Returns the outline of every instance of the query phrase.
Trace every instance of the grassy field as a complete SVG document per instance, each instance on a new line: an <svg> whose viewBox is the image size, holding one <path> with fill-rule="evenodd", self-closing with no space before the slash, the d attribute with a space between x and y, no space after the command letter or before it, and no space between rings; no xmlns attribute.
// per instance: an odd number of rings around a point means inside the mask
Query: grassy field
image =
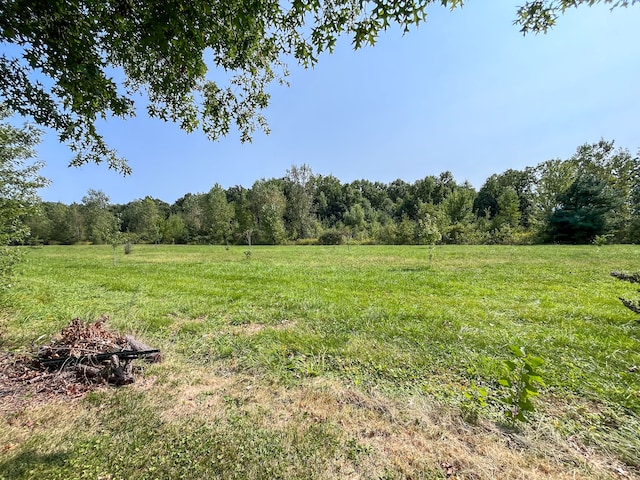
<svg viewBox="0 0 640 480"><path fill-rule="evenodd" d="M58 247L31 249L18 280L5 300L0 317L0 351L24 351L45 342L76 316L89 321L107 313L111 329L133 334L165 352L165 362L144 367L144 378L129 387L99 389L78 400L51 402L4 413L0 422L0 478L120 479L229 478L640 478L640 323L617 297L640 298L633 285L610 278L611 270L640 271L639 246L531 246L437 246L432 264L426 247L345 246L335 247L254 247L249 257L243 247L138 246L126 257L120 250L115 266L110 246ZM528 423L513 426L504 421L506 389L498 383L506 360L513 359L510 345L518 345L546 360L540 371L545 383Z"/></svg>

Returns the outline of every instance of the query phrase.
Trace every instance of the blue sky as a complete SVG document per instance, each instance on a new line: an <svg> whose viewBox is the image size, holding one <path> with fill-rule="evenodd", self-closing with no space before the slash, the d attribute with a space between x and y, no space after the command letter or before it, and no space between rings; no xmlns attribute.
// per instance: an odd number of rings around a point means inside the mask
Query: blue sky
<svg viewBox="0 0 640 480"><path fill-rule="evenodd" d="M549 34L523 37L514 24L517 1L475 1L454 12L436 6L431 9L427 23L403 36L397 29L384 33L375 47L352 51L348 38L341 42L333 55L323 55L315 69L306 70L291 64L290 87L272 86L272 106L265 112L272 134L257 133L252 144L241 144L235 133L218 142L209 142L202 133L186 134L175 125L141 116L124 121L111 118L100 128L113 148L128 159L134 174L124 177L99 164L69 169L70 151L58 143L54 134L48 132L39 148L39 158L47 163L42 172L53 184L39 193L45 201L79 202L89 189L103 190L114 203L124 203L149 195L171 203L186 193L206 192L217 182L225 188L235 185L251 186L257 179L281 177L291 165L310 165L314 173L337 176L343 183L363 178L387 183L399 178L409 182L450 170L458 182L469 181L478 189L489 175L511 168L520 169L553 158L569 158L579 145L605 138L636 153L640 145L640 27L640 7L619 8L610 13L608 6L584 7L567 12Z"/></svg>

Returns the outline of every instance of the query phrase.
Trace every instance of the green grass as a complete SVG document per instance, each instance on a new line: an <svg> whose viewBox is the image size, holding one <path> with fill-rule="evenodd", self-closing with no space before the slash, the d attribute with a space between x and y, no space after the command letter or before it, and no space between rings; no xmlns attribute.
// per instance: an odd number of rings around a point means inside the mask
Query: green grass
<svg viewBox="0 0 640 480"><path fill-rule="evenodd" d="M508 345L521 345L547 361L541 370L547 386L536 400L537 411L531 423L544 422L563 438L570 438L633 469L640 465L640 373L632 367L640 365L640 322L618 301L618 296L635 297L634 287L609 277L611 270L637 271L640 264L640 248L633 246L534 246L530 247L468 246L437 247L430 267L427 247L255 247L248 260L242 247L136 246L130 256L120 253L114 267L111 247L44 247L30 251L22 272L5 301L6 333L1 339L2 350L20 350L57 332L75 316L90 320L107 313L113 329L131 332L160 347L171 360L146 372L178 389L188 383L179 374L203 367L216 376L239 375L266 387L294 390L315 380L330 381L363 392L378 392L391 402L420 397L455 410L465 406L465 395L472 383L489 389L488 406L480 412L484 420L501 422L503 407L499 400L504 393L498 383L503 361L510 357ZM36 455L37 447L53 434L48 430L30 436L3 458L0 450L0 476L57 478L95 478L110 472L116 478L178 478L191 475L224 478L328 478L310 464L362 469L360 457L372 456L360 436L355 440L330 421L317 425L304 420L292 421L276 433L267 425L252 429L263 413L228 404L216 423L207 422L198 415L175 424L160 413L168 407L153 389L129 395L125 389L94 394L108 405L72 420L93 417L95 425L77 438L63 435L64 449ZM145 470L135 454L138 443L110 415L123 416L144 439L153 471ZM377 477L407 477L407 471L386 464L370 467ZM418 468L424 478L439 474L438 464ZM96 409L86 400L83 408Z"/></svg>

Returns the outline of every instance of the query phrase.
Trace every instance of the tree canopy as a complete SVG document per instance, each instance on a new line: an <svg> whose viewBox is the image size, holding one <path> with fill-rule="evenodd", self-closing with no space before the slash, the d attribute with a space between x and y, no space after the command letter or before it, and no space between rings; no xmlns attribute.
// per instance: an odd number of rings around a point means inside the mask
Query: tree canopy
<svg viewBox="0 0 640 480"><path fill-rule="evenodd" d="M110 116L127 118L136 114L135 96L147 96L143 101L149 116L177 122L187 133L201 128L210 139L217 139L228 134L235 125L243 141L249 141L257 128L268 132L268 126L261 112L269 105L268 85L274 81L285 82L287 75L286 59L291 58L305 66L314 66L320 53L333 50L340 35L349 35L355 48L374 44L380 32L395 24L406 30L427 20L427 7L436 3L453 9L463 5L463 0L297 0L286 2L277 0L0 0L0 99L13 111L57 132L61 142L67 143L75 154L71 165L106 161L111 168L128 174L129 166L105 141L96 127L96 120ZM596 0L534 0L519 8L516 21L523 32L543 32L554 25L557 15L573 5L600 3ZM626 5L640 0L620 1L602 0L615 6Z"/></svg>

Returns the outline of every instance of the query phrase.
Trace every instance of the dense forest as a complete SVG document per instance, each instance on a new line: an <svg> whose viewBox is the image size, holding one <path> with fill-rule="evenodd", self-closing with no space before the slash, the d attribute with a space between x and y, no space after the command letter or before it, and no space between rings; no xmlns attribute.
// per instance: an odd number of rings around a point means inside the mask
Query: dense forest
<svg viewBox="0 0 640 480"><path fill-rule="evenodd" d="M449 171L409 183L399 179L387 184L362 180L344 183L334 176L314 174L308 165L292 166L282 178L257 180L251 188L236 186L226 189L217 184L206 193L188 193L171 205L148 196L123 205L111 204L107 194L91 189L79 204L43 203L37 212L24 219L31 231L30 243L71 244L81 242L117 244L127 242L217 244L268 244L301 243L337 244L349 242L391 244L473 244L574 243L634 243L640 241L640 158L608 141L602 141L581 146L571 158L549 160L523 170L510 170L490 176L478 191L466 182L458 183Z"/></svg>

